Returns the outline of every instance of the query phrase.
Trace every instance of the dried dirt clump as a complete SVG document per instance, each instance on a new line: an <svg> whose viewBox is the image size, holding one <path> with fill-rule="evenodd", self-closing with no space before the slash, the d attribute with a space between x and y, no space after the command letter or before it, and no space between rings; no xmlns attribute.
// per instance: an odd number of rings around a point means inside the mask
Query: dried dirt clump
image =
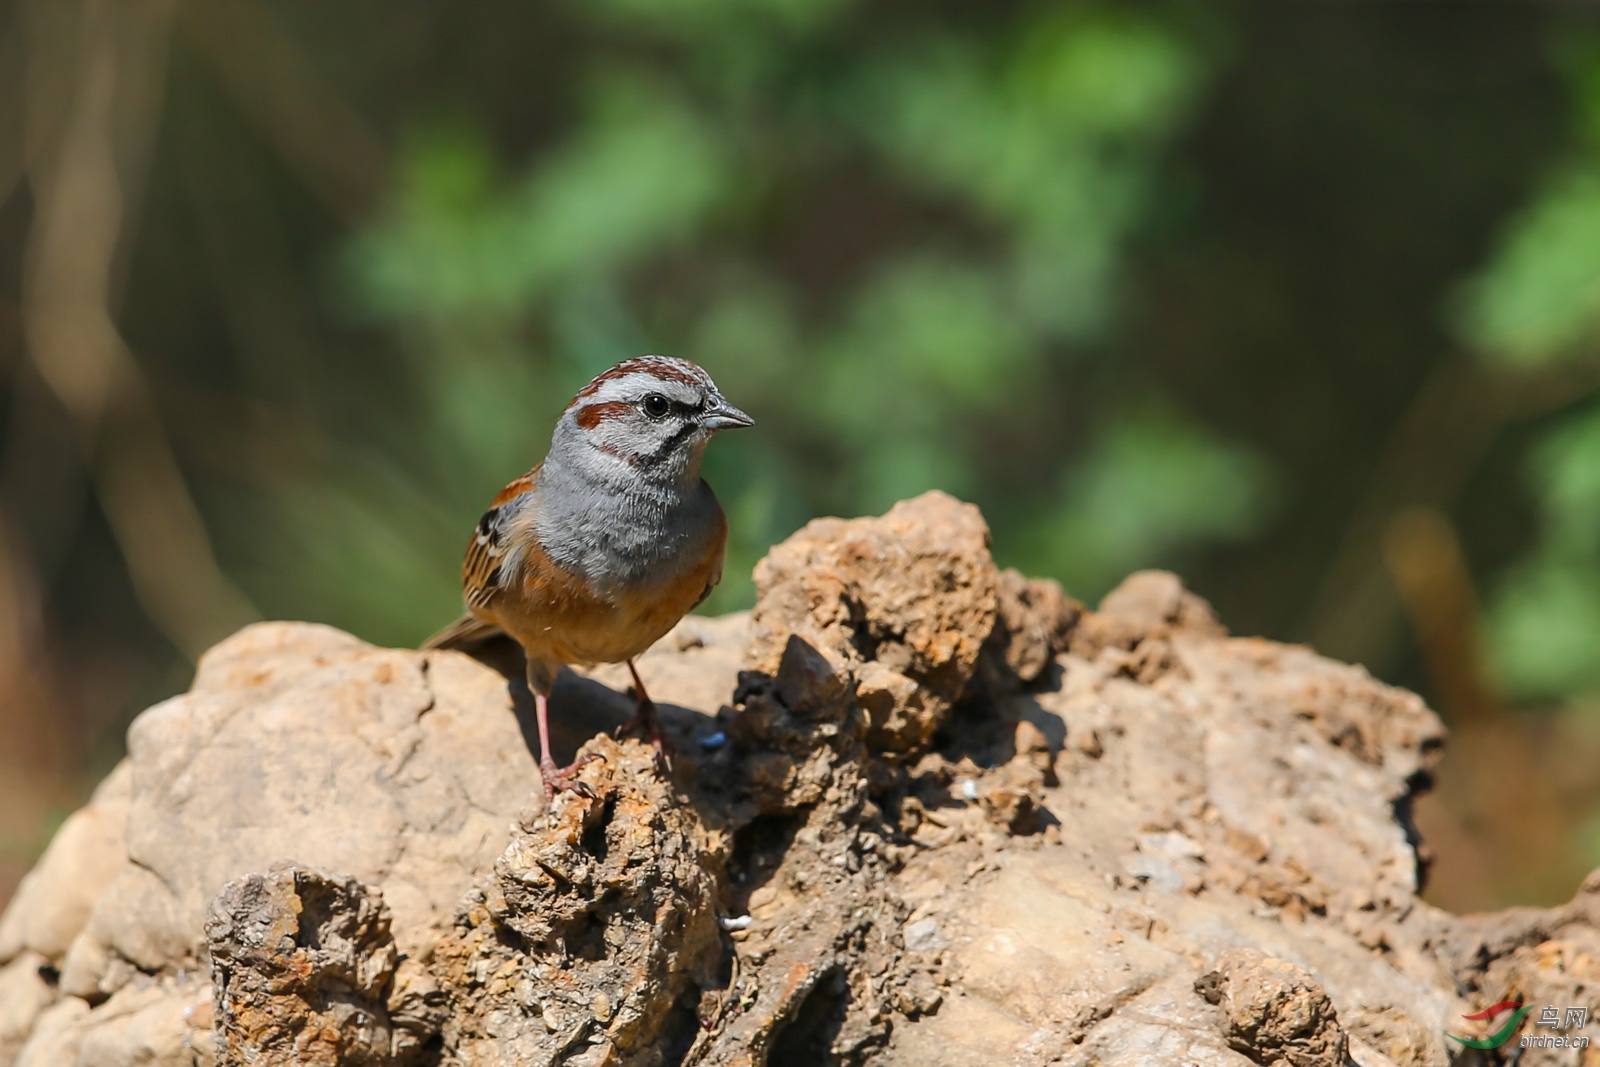
<svg viewBox="0 0 1600 1067"><path fill-rule="evenodd" d="M1349 1040L1340 1026L1330 998L1305 968L1286 960L1272 958L1252 949L1235 949L1223 954L1212 971L1199 978L1194 989L1205 1001L1221 1008L1224 1016L1224 1032L1230 1046L1264 1067L1346 1067L1349 1055Z"/></svg>
<svg viewBox="0 0 1600 1067"><path fill-rule="evenodd" d="M392 1023L388 1006L399 956L390 931L391 914L377 893L355 880L282 863L266 873L249 875L226 884L210 906L205 924L211 960L215 1026L226 1064L322 1067L401 1064L413 1061L421 1047L415 1031Z"/></svg>
<svg viewBox="0 0 1600 1067"><path fill-rule="evenodd" d="M1418 899L1424 867L1407 813L1441 755L1443 728L1418 698L1304 649L1228 635L1208 605L1168 573L1137 573L1090 612L1054 585L995 568L982 519L971 506L931 493L873 519L816 521L776 548L756 571L760 600L752 615L686 620L638 665L662 709L672 756L602 734L631 712L623 668L562 675L552 699L558 744L588 757L578 790L546 806L528 746L530 704L521 686L459 654L380 650L323 627L276 623L248 629L206 656L192 691L139 717L126 763L62 832L0 923L0 1067L330 1062L439 1067L874 1064L937 1067L1135 1064L1444 1067L1463 1062L1447 1035L1483 1036L1459 1016L1504 999L1600 1010L1600 876L1564 907L1457 918ZM1569 1049L1528 1048L1520 1067L1573 1063Z"/></svg>
<svg viewBox="0 0 1600 1067"><path fill-rule="evenodd" d="M468 895L452 933L435 949L430 970L441 988L451 991L451 1008L443 1041L462 1062L487 1065L636 1063L652 1061L656 1049L682 1051L698 1030L699 992L715 984L723 950L718 922L715 838L654 768L654 755L648 744L601 737L584 748L591 760L581 771L582 790L559 794L552 808L522 818L490 874Z"/></svg>
<svg viewBox="0 0 1600 1067"><path fill-rule="evenodd" d="M927 742L943 721L975 669L981 649L994 630L998 609L998 573L989 554L989 532L977 509L936 492L895 505L883 518L862 520L817 519L770 552L755 570L758 599L748 663L752 670L774 674L791 635L799 638L823 655L837 674L853 682L875 748L905 752Z"/></svg>

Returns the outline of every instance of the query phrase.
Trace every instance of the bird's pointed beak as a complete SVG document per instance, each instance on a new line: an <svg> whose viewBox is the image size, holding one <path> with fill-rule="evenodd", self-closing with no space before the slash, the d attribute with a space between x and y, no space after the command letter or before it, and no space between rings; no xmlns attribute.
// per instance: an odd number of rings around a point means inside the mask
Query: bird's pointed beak
<svg viewBox="0 0 1600 1067"><path fill-rule="evenodd" d="M755 420L745 413L732 405L719 395L714 395L708 404L702 417L702 424L711 430L748 427L755 425Z"/></svg>

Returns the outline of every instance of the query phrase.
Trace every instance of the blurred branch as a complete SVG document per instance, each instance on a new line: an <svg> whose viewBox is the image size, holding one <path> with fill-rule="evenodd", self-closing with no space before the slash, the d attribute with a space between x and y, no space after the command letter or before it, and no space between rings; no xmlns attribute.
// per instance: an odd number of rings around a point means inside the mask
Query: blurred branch
<svg viewBox="0 0 1600 1067"><path fill-rule="evenodd" d="M0 35L0 206L5 205L20 185L23 177L23 146L22 127L24 62L20 43L15 33Z"/></svg>
<svg viewBox="0 0 1600 1067"><path fill-rule="evenodd" d="M34 647L38 639L39 603L37 591L29 580L32 570L19 556L21 551L18 541L12 536L5 514L0 511L0 728L7 740L6 750L31 761L40 761L39 739L30 734L46 727L46 719L30 713L33 709L27 697Z"/></svg>
<svg viewBox="0 0 1600 1067"><path fill-rule="evenodd" d="M24 331L31 360L67 412L141 604L158 627L190 657L256 613L217 567L198 510L188 492L140 369L112 322L117 267L131 227L130 191L141 184L157 117L171 8L158 0L88 0L71 6L63 0L36 0L30 7L28 172L37 203L28 242L23 282Z"/></svg>
<svg viewBox="0 0 1600 1067"><path fill-rule="evenodd" d="M1303 629L1312 644L1326 654L1362 663L1380 675L1390 665L1379 661L1395 647L1394 636L1402 623L1399 603L1382 557L1381 539L1395 511L1412 504L1445 508L1459 493L1506 425L1568 406L1600 386L1600 360L1564 364L1533 371L1514 371L1461 360L1444 360L1435 367L1395 427L1317 593Z"/></svg>
<svg viewBox="0 0 1600 1067"><path fill-rule="evenodd" d="M1382 554L1415 632L1442 710L1453 725L1489 722L1501 718L1505 710L1499 694L1486 676L1479 631L1480 613L1470 573L1454 528L1444 514L1435 508L1412 506L1394 512L1382 535Z"/></svg>
<svg viewBox="0 0 1600 1067"><path fill-rule="evenodd" d="M0 510L0 735L6 742L0 745L0 905L48 834L52 812L81 800L83 789L71 743L75 710L64 700L43 638L39 590L32 578L34 570L19 537L14 536L6 514Z"/></svg>
<svg viewBox="0 0 1600 1067"><path fill-rule="evenodd" d="M0 295L0 380L9 377L12 373L23 349L23 321L20 309L14 301Z"/></svg>
<svg viewBox="0 0 1600 1067"><path fill-rule="evenodd" d="M280 155L328 210L348 221L360 219L378 199L388 172L387 151L373 130L320 73L271 9L255 0L199 0L180 7L181 26L238 103L258 123Z"/></svg>
<svg viewBox="0 0 1600 1067"><path fill-rule="evenodd" d="M1451 758L1440 773L1439 791L1446 803L1435 819L1451 819L1450 833L1457 843L1496 859L1486 870L1501 893L1514 897L1544 889L1537 882L1551 866L1550 857L1561 855L1572 828L1552 776L1544 771L1527 724L1509 714L1497 684L1488 676L1480 647L1480 613L1472 579L1454 527L1441 511L1426 506L1397 510L1382 533L1382 553L1416 635L1440 709L1452 727ZM1574 881L1586 873L1578 859L1568 855L1560 865L1573 868L1560 872Z"/></svg>

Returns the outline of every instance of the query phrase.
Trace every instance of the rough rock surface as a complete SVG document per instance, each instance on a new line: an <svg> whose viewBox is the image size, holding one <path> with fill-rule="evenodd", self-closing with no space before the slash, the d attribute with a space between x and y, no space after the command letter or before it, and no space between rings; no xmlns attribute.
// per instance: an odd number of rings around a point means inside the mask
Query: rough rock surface
<svg viewBox="0 0 1600 1067"><path fill-rule="evenodd" d="M1206 1002L1222 1007L1225 1017L1224 1032L1230 1046L1267 1067L1343 1067L1348 1062L1349 1042L1328 996L1306 969L1289 961L1272 958L1249 948L1229 950L1217 961L1217 969L1200 977L1194 988Z"/></svg>
<svg viewBox="0 0 1600 1067"><path fill-rule="evenodd" d="M1139 573L1088 612L1053 585L995 569L976 510L934 493L873 519L814 522L774 551L756 572L761 599L752 616L687 620L640 661L677 751L665 769L642 742L594 735L629 715L623 668L562 676L553 699L559 746L588 753L584 785L546 809L526 740L527 702L519 687L459 654L378 650L324 627L276 624L247 629L206 657L190 693L147 711L130 730L129 759L61 833L0 922L0 1067L211 1064L536 1065L1107 1065L1440 1067L1513 1061L1447 1041L1489 1032L1459 1017L1500 1000L1600 1009L1600 873L1564 908L1453 917L1417 899L1423 868L1408 810L1442 750L1440 723L1417 698L1304 649L1227 636L1207 605L1168 574ZM1518 1049L1522 1067L1600 1062L1595 1051Z"/></svg>
<svg viewBox="0 0 1600 1067"><path fill-rule="evenodd" d="M560 794L551 811L528 815L490 874L468 898L455 930L435 951L432 969L442 987L455 991L457 1008L446 1021L445 1043L461 1061L487 1065L641 1062L656 1048L686 1048L696 1029L698 998L679 1003L688 991L713 984L722 957L711 838L691 808L676 801L669 782L655 774L653 750L635 740L621 745L602 735L586 749L594 758L580 773L587 790Z"/></svg>
<svg viewBox="0 0 1600 1067"><path fill-rule="evenodd" d="M938 493L896 505L883 518L863 520L817 519L770 552L754 571L758 597L749 663L752 670L774 673L792 634L822 654L836 673L853 681L875 747L905 751L924 744L938 728L974 671L983 644L994 630L998 607L998 576L988 552L989 532L977 509Z"/></svg>
<svg viewBox="0 0 1600 1067"><path fill-rule="evenodd" d="M267 1062L295 1063L308 1067L391 1063L411 1059L419 1044L391 1024L387 1005L398 961L388 910L376 893L355 880L281 863L265 874L253 874L227 883L211 904L204 926L210 951L214 1007L213 1024L227 1063L240 1065Z"/></svg>

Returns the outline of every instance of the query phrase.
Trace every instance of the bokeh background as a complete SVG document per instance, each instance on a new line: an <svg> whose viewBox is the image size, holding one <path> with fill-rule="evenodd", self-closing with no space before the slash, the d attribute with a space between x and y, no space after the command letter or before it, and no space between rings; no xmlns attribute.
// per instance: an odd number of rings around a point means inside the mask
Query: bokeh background
<svg viewBox="0 0 1600 1067"><path fill-rule="evenodd" d="M1456 909L1565 900L1600 854L1600 10L1535 4L927 2L829 0L0 0L0 899L120 750L132 715L185 686L198 652L254 617L320 619L376 642L412 644L456 613L458 553L487 499L542 455L554 416L583 380L625 355L661 350L700 360L761 428L713 446L707 468L733 520L728 577L710 607L729 611L751 603L750 565L811 515L869 513L932 486L979 502L994 528L996 556L1092 602L1134 567L1175 567L1237 631L1308 643L1425 694L1454 731L1439 789L1416 812L1434 855L1431 898Z"/></svg>

